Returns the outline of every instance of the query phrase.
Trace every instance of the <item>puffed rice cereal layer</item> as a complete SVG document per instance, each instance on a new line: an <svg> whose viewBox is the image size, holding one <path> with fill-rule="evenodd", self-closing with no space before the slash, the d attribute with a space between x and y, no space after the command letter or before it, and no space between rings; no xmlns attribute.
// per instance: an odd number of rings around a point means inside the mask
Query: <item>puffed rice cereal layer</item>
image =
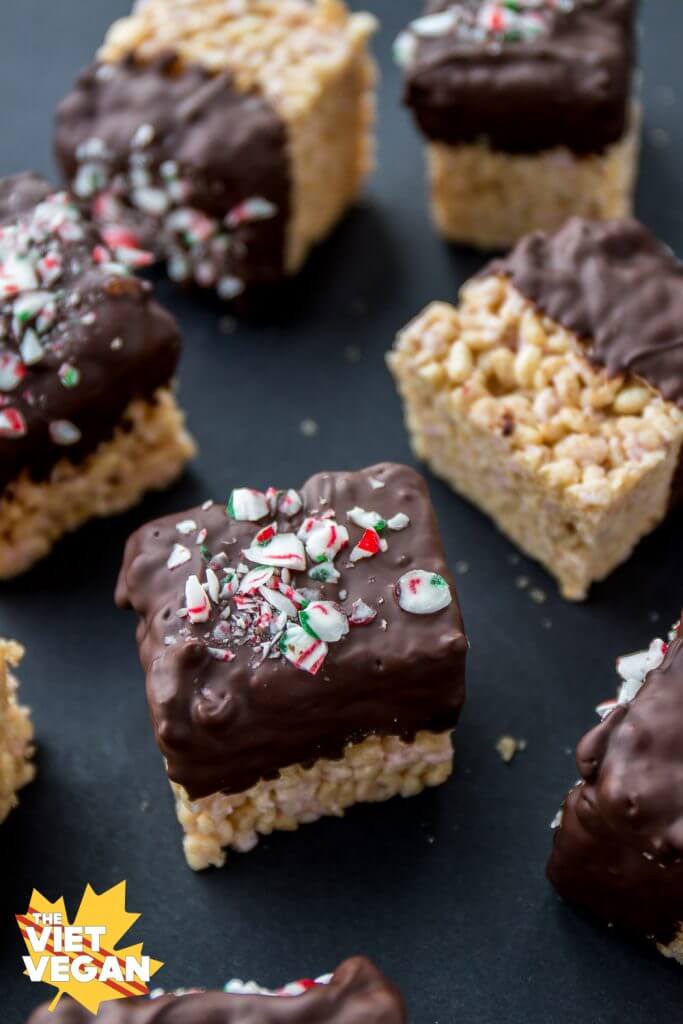
<svg viewBox="0 0 683 1024"><path fill-rule="evenodd" d="M350 13L342 0L142 0L129 17L114 22L98 55L105 62L118 62L131 53L146 62L172 49L186 65L198 64L210 71L230 71L237 88L242 92L255 91L270 103L286 126L289 145L291 184L291 213L287 237L285 263L289 275L299 270L312 246L326 236L357 197L375 162L373 137L375 66L367 48L377 24L371 14Z"/></svg>
<svg viewBox="0 0 683 1024"><path fill-rule="evenodd" d="M637 542L666 516L683 443L683 412L637 376L611 376L588 361L580 339L543 315L501 275L472 280L462 290L460 307L435 302L401 333L388 361L405 403L406 420L415 452L460 493L492 517L501 530L556 577L565 598L575 601L585 598L591 584L602 579L629 556Z"/></svg>
<svg viewBox="0 0 683 1024"><path fill-rule="evenodd" d="M427 151L433 218L438 231L448 240L486 250L512 247L523 236L536 230L553 231L574 215L599 220L631 216L639 150L639 112L635 109L627 135L602 154L580 156L563 147L532 155L517 155L495 151L485 142L454 146L438 143L428 144Z"/></svg>
<svg viewBox="0 0 683 1024"><path fill-rule="evenodd" d="M11 578L27 570L48 553L60 538L95 517L105 517L122 512L136 504L147 491L166 488L179 476L188 460L195 455L195 445L184 428L184 418L169 388L158 389L152 400L137 399L129 404L111 440L101 443L96 450L77 465L63 458L53 469L47 481L34 482L26 470L6 488L0 500L0 579Z"/></svg>
<svg viewBox="0 0 683 1024"><path fill-rule="evenodd" d="M667 946L659 944L657 948L666 957L676 960L679 964L683 965L683 922L680 929L674 941Z"/></svg>
<svg viewBox="0 0 683 1024"><path fill-rule="evenodd" d="M35 769L31 759L34 753L33 742L33 728L28 709L19 705L17 698L18 682L11 670L17 667L24 654L23 648L15 642L0 639L0 822L4 821L8 814L18 803L18 791L34 779Z"/></svg>
<svg viewBox="0 0 683 1024"><path fill-rule="evenodd" d="M395 737L371 737L359 743L348 745L341 760L319 759L310 769L297 764L283 769L276 779L260 782L247 791L236 795L216 794L192 802L182 787L172 782L178 818L184 830L184 851L188 865L194 870L224 866L226 848L246 853L256 846L261 835L270 835L274 830L293 831L324 816L342 817L346 809L359 802L380 802L398 795L410 797L445 782L452 772L453 752L450 732L436 734L422 730L411 743Z"/></svg>

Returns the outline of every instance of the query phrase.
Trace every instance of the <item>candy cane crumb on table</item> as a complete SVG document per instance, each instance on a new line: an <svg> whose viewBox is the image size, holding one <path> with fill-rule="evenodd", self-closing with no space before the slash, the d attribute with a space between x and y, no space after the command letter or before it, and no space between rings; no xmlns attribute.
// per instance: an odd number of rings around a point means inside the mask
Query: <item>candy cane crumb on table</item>
<svg viewBox="0 0 683 1024"><path fill-rule="evenodd" d="M153 249L174 281L215 290L225 301L279 281L299 270L312 246L326 236L357 197L373 164L374 66L366 45L376 26L371 15L350 12L340 0L253 0L237 5L230 0L149 0L112 26L92 68L83 73L58 111L57 152L66 180L99 221L110 244Z"/></svg>
<svg viewBox="0 0 683 1024"><path fill-rule="evenodd" d="M144 260L145 252L108 248L68 193L56 191L35 175L25 174L0 181L0 442L0 579L23 573L47 553L62 535L94 517L120 512L136 503L146 491L168 486L195 452L173 394L173 380L180 348L179 330L173 319L152 300L150 286L131 274Z"/></svg>
<svg viewBox="0 0 683 1024"><path fill-rule="evenodd" d="M15 642L0 639L0 823L18 803L18 792L34 778L35 770L32 760L33 754L33 728L28 709L18 703L18 681L12 670L17 668L24 654L23 648Z"/></svg>
<svg viewBox="0 0 683 1024"><path fill-rule="evenodd" d="M597 918L655 943L659 951L683 964L683 795L680 784L683 762L680 738L683 730L683 644L680 621L665 640L655 638L647 649L617 659L620 684L616 699L605 700L597 709L602 722L582 739L576 751L581 779L569 793L553 823L554 841L548 868L549 877L563 899L592 913Z"/></svg>
<svg viewBox="0 0 683 1024"><path fill-rule="evenodd" d="M405 418L416 454L461 494L483 510L525 552L542 563L557 579L564 597L574 600L585 599L591 584L602 579L629 556L639 540L661 522L683 496L679 467L683 440L683 375L680 364L683 311L683 266L636 221L593 222L574 218L556 234L535 233L522 240L508 258L495 261L462 288L458 307L435 301L400 334L388 361L405 404Z"/></svg>
<svg viewBox="0 0 683 1024"><path fill-rule="evenodd" d="M328 1024L407 1024L407 1012L403 998L397 987L384 976L375 965L364 957L355 956L344 962L330 975L293 982L272 991L253 982L232 981L226 984L223 991L182 990L172 993L154 992L149 999L135 998L103 1004L96 1016L66 998L62 999L53 1013L44 1005L32 1014L26 1024L89 1024L94 1020L101 1024L171 1024L176 1021L191 1024L252 1024L257 1021L261 1024Z"/></svg>
<svg viewBox="0 0 683 1024"><path fill-rule="evenodd" d="M627 216L631 211L639 144L639 106L631 99L635 52L635 1L627 0L519 0L515 2L429 0L427 14L414 20L396 41L395 56L405 75L405 98L426 141L434 223L447 239L488 249L507 248L531 230L557 228L571 215L601 218Z"/></svg>
<svg viewBox="0 0 683 1024"><path fill-rule="evenodd" d="M135 608L146 625L140 650L154 726L174 792L188 862L195 870L224 863L226 847L245 852L273 830L293 830L324 815L341 816L353 803L414 795L449 778L453 761L451 737L463 703L467 640L426 486L409 467L383 464L360 472L318 474L298 490L234 488L226 503L213 503L151 523L130 538L117 590L117 603Z"/></svg>

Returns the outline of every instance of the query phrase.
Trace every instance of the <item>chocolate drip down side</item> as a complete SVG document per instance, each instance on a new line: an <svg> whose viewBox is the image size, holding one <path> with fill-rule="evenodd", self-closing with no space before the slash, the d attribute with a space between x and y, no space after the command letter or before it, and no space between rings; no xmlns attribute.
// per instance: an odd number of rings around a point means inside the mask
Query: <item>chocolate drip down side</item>
<svg viewBox="0 0 683 1024"><path fill-rule="evenodd" d="M548 868L549 878L564 899L621 928L669 944L683 925L683 666L683 639L674 639L661 666L648 674L644 687L630 704L619 706L582 740L577 751L577 762L583 781L567 797Z"/></svg>
<svg viewBox="0 0 683 1024"><path fill-rule="evenodd" d="M461 38L456 27L437 34L418 36L415 53L407 68L405 98L427 139L455 146L486 140L493 149L510 153L535 154L561 145L579 155L598 154L624 137L628 125L633 64L635 59L635 26L636 4L633 0L578 0L568 13L555 7L548 15L549 29L537 38L494 42ZM459 6L448 0L435 0L426 6L431 14ZM474 2L463 6L479 8L484 5Z"/></svg>
<svg viewBox="0 0 683 1024"><path fill-rule="evenodd" d="M212 992L179 996L167 995L152 1000L133 998L104 1004L95 1018L91 1013L67 998L62 999L53 1013L45 1006L35 1011L26 1024L91 1024L94 1020L101 1024L253 1024L257 1021L261 1024L407 1024L406 1009L400 993L371 962L360 956L344 962L336 971L329 984L316 986L299 996L242 995Z"/></svg>
<svg viewBox="0 0 683 1024"><path fill-rule="evenodd" d="M65 177L100 222L129 230L140 243L168 262L170 276L180 282L193 280L204 287L230 282L236 295L242 287L275 283L284 276L286 231L290 213L290 175L286 129L278 114L260 94L238 92L228 71L213 74L199 66L183 66L172 52L144 64L132 55L118 64L98 64L84 71L57 111L56 155Z"/></svg>
<svg viewBox="0 0 683 1024"><path fill-rule="evenodd" d="M174 319L153 300L150 284L127 274L124 267L108 263L106 253L99 264L92 255L102 249L100 236L94 226L80 219L67 225L76 235L45 242L48 261L58 261L58 276L53 286L37 284L35 294L45 295L52 323L40 337L43 353L30 359L12 333L19 301L24 301L26 293L4 299L0 307L6 333L0 344L0 362L3 370L0 415L6 417L0 431L0 488L5 488L25 470L37 481L47 476L58 461L65 458L76 464L111 436L128 404L135 398L151 399L157 388L168 385L175 371L180 351L180 335ZM13 230L54 194L50 186L35 175L27 174L0 181L0 225ZM56 427L65 423L78 428L67 444L55 442ZM9 368L21 379L8 381ZM10 428L14 422L21 424L14 432Z"/></svg>
<svg viewBox="0 0 683 1024"><path fill-rule="evenodd" d="M214 505L158 520L139 530L129 541L117 590L117 604L134 608L141 617L138 635L142 663L147 675L147 694L159 746L167 761L169 775L195 799L219 791L238 793L289 765L340 757L346 745L376 734L412 739L419 730L444 731L455 727L464 701L464 673L467 642L426 485L419 475L407 467L384 464L356 473L322 473L309 480L302 489L303 508L293 520L277 516L280 532L297 531L304 517L334 509L340 522L346 523L346 511L358 506L388 519L400 511L410 517L410 527L388 535L388 551L348 567L348 553L363 531L349 524L350 547L337 557L340 583L316 583L303 577L299 585L319 588L320 598L339 603L348 611L358 599L378 609L375 621L353 627L340 643L330 644L329 653L318 675L310 675L282 658L267 659L254 668L253 650L241 646L231 662L215 660L211 654L211 624L189 626L189 633L179 638L178 609L184 605L184 585L189 573L204 574L201 550L192 546L190 560L180 568L169 570L166 563L178 537L177 525L188 519L202 532L204 549L210 553L225 552L233 566L242 560L240 551L251 546L258 525L228 518L224 506ZM450 581L453 603L432 615L411 615L398 606L396 580L413 567L428 570Z"/></svg>

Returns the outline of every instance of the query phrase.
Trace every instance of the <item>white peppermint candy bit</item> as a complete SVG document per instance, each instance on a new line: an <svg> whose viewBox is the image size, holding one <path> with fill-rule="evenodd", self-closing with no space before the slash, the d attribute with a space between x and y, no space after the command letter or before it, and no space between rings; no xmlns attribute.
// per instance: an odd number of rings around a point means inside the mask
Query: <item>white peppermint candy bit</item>
<svg viewBox="0 0 683 1024"><path fill-rule="evenodd" d="M210 615L211 605L209 597L196 575L192 575L186 580L185 593L185 598L188 617L191 623L202 623L208 621Z"/></svg>
<svg viewBox="0 0 683 1024"><path fill-rule="evenodd" d="M238 591L240 583L238 572L231 568L225 569L225 576L222 587L221 594L222 598L229 598L234 596Z"/></svg>
<svg viewBox="0 0 683 1024"><path fill-rule="evenodd" d="M356 525L364 529L373 529L380 533L386 528L387 524L385 520L377 513L373 511L366 511L359 507L355 507L347 512L347 518Z"/></svg>
<svg viewBox="0 0 683 1024"><path fill-rule="evenodd" d="M398 513L387 521L387 525L391 531L400 531L406 528L410 525L410 519L405 513Z"/></svg>
<svg viewBox="0 0 683 1024"><path fill-rule="evenodd" d="M617 672L624 681L638 680L644 683L646 675L651 671L660 666L664 658L667 647L662 639L654 639L648 649L629 655L623 656L617 659Z"/></svg>
<svg viewBox="0 0 683 1024"><path fill-rule="evenodd" d="M63 446L68 446L76 444L81 440L82 434L78 427L69 420L59 420L49 423L49 432L53 443Z"/></svg>
<svg viewBox="0 0 683 1024"><path fill-rule="evenodd" d="M9 392L15 389L21 382L25 375L25 367L22 360L17 353L9 350L4 350L0 352L0 391L5 392Z"/></svg>
<svg viewBox="0 0 683 1024"><path fill-rule="evenodd" d="M266 517L269 513L268 503L265 494L257 490L242 488L232 491L227 507L228 515L237 521L257 522Z"/></svg>
<svg viewBox="0 0 683 1024"><path fill-rule="evenodd" d="M271 219L277 214L277 206L262 197L252 197L235 206L224 219L229 229L235 229L242 224Z"/></svg>
<svg viewBox="0 0 683 1024"><path fill-rule="evenodd" d="M348 621L353 625L360 626L370 624L377 617L377 611L364 602L361 598L352 603L352 613Z"/></svg>
<svg viewBox="0 0 683 1024"><path fill-rule="evenodd" d="M262 587L266 586L270 581L274 573L274 568L259 567L248 572L243 578L239 585L239 593L256 593Z"/></svg>
<svg viewBox="0 0 683 1024"><path fill-rule="evenodd" d="M19 336L29 322L35 318L45 306L51 304L52 297L51 293L43 291L24 293L15 302L13 308L13 321L12 323L14 335Z"/></svg>
<svg viewBox="0 0 683 1024"><path fill-rule="evenodd" d="M13 408L0 409L0 438L9 439L16 439L25 436L27 432L27 425L22 413L18 410Z"/></svg>
<svg viewBox="0 0 683 1024"><path fill-rule="evenodd" d="M306 558L304 548L300 540L293 534L281 534L273 537L267 544L254 546L243 551L244 556L250 561L261 565L287 568L296 572L306 570Z"/></svg>
<svg viewBox="0 0 683 1024"><path fill-rule="evenodd" d="M284 612L288 619L296 619L297 615L297 607L289 597L284 593L266 586L261 586L259 590L260 595L273 607L280 612Z"/></svg>
<svg viewBox="0 0 683 1024"><path fill-rule="evenodd" d="M176 543L173 548L171 553L167 561L167 568L171 570L183 565L191 559L191 553L189 549L183 545Z"/></svg>
<svg viewBox="0 0 683 1024"><path fill-rule="evenodd" d="M309 578L318 582L327 583L336 583L340 578L340 574L332 562L326 561L315 565L309 570L308 574Z"/></svg>
<svg viewBox="0 0 683 1024"><path fill-rule="evenodd" d="M315 601L310 603L299 614L299 620L304 629L314 637L325 642L337 642L349 633L349 624L346 616L335 602L325 601Z"/></svg>
<svg viewBox="0 0 683 1024"><path fill-rule="evenodd" d="M456 11L451 9L443 12L418 18L411 23L410 28L416 35L423 37L438 37L448 32L455 27L457 20L457 15Z"/></svg>
<svg viewBox="0 0 683 1024"><path fill-rule="evenodd" d="M285 492L281 492L278 499L278 508L280 512L288 518L292 518L300 512L303 506L303 501L299 493L295 489L290 489Z"/></svg>
<svg viewBox="0 0 683 1024"><path fill-rule="evenodd" d="M310 518L305 521L300 530L298 536L305 540L307 554L313 562L322 562L333 561L339 552L348 545L349 535L347 529L332 519L318 519Z"/></svg>
<svg viewBox="0 0 683 1024"><path fill-rule="evenodd" d="M374 477L369 477L369 483L373 490L383 489L386 485L385 483Z"/></svg>
<svg viewBox="0 0 683 1024"><path fill-rule="evenodd" d="M411 31L404 31L395 39L393 47L393 54L395 63L402 69L408 68L413 62L417 53L418 43L416 36Z"/></svg>
<svg viewBox="0 0 683 1024"><path fill-rule="evenodd" d="M414 570L402 575L397 584L397 589L399 605L406 612L419 615L436 613L451 604L452 598L450 589L443 577L435 573L422 570Z"/></svg>
<svg viewBox="0 0 683 1024"><path fill-rule="evenodd" d="M41 342L37 334L32 328L28 328L25 332L20 347L20 352L23 362L28 366L34 365L41 361L45 355L45 351Z"/></svg>
<svg viewBox="0 0 683 1024"><path fill-rule="evenodd" d="M220 593L220 584L217 576L214 570L208 567L206 571L206 582L205 586L212 601L216 603L218 602Z"/></svg>
<svg viewBox="0 0 683 1024"><path fill-rule="evenodd" d="M197 530L197 524L195 520L191 519L187 519L177 523L175 528L177 532L183 535L189 535Z"/></svg>
<svg viewBox="0 0 683 1024"><path fill-rule="evenodd" d="M289 625L284 632L280 642L280 651L284 657L299 669L314 675L320 670L328 652L327 645L322 641L315 639L299 625Z"/></svg>

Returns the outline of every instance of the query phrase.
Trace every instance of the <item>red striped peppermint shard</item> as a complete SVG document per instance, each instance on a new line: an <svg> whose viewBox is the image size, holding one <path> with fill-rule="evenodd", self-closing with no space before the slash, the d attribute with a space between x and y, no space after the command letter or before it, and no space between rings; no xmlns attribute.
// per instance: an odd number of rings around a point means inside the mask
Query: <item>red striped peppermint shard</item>
<svg viewBox="0 0 683 1024"><path fill-rule="evenodd" d="M351 615L349 621L352 625L359 626L370 624L377 617L377 611L371 607L361 599L359 599L353 602Z"/></svg>
<svg viewBox="0 0 683 1024"><path fill-rule="evenodd" d="M313 637L299 625L290 625L285 629L280 642L280 650L283 656L299 669L314 675L319 671L328 652L327 644Z"/></svg>
<svg viewBox="0 0 683 1024"><path fill-rule="evenodd" d="M307 555L315 563L333 562L338 553L349 544L349 534L345 527L339 524L332 518L326 519L307 517L298 531L298 537L305 542Z"/></svg>
<svg viewBox="0 0 683 1024"><path fill-rule="evenodd" d="M387 522L377 513L373 511L366 511L359 507L355 507L347 512L347 518L353 523L363 529L373 529L381 534L387 527Z"/></svg>
<svg viewBox="0 0 683 1024"><path fill-rule="evenodd" d="M211 603L208 595L196 575L192 575L186 580L185 593L185 597L188 617L191 623L200 623L208 621L211 609Z"/></svg>
<svg viewBox="0 0 683 1024"><path fill-rule="evenodd" d="M17 353L7 350L0 351L0 391L5 392L9 392L15 389L20 384L24 377L26 372L24 364L22 360Z"/></svg>
<svg viewBox="0 0 683 1024"><path fill-rule="evenodd" d="M258 592L260 588L266 586L270 581L274 573L274 568L260 567L249 571L242 579L239 585L239 593L253 594Z"/></svg>
<svg viewBox="0 0 683 1024"><path fill-rule="evenodd" d="M227 507L227 512L230 517L238 521L258 522L269 514L268 502L265 495L261 491L244 488L240 488L232 490Z"/></svg>
<svg viewBox="0 0 683 1024"><path fill-rule="evenodd" d="M405 611L414 614L420 615L436 613L451 604L452 598L450 589L443 577L438 574L422 570L412 570L401 577L396 586L399 606Z"/></svg>
<svg viewBox="0 0 683 1024"><path fill-rule="evenodd" d="M327 642L337 642L349 633L349 624L346 616L338 605L330 601L312 601L299 614L299 620L303 628L314 638Z"/></svg>
<svg viewBox="0 0 683 1024"><path fill-rule="evenodd" d="M0 438L7 439L16 439L25 436L27 432L27 428L25 420L21 412L14 408L0 409Z"/></svg>
<svg viewBox="0 0 683 1024"><path fill-rule="evenodd" d="M303 545L295 534L282 534L273 536L268 542L259 544L257 541L252 547L243 551L244 556L250 561L260 565L286 568L296 572L306 570L306 556Z"/></svg>
<svg viewBox="0 0 683 1024"><path fill-rule="evenodd" d="M356 562L363 559L373 557L381 551L386 551L388 546L386 541L381 538L378 532L374 529L366 529L357 545L353 549L350 556L351 562Z"/></svg>

